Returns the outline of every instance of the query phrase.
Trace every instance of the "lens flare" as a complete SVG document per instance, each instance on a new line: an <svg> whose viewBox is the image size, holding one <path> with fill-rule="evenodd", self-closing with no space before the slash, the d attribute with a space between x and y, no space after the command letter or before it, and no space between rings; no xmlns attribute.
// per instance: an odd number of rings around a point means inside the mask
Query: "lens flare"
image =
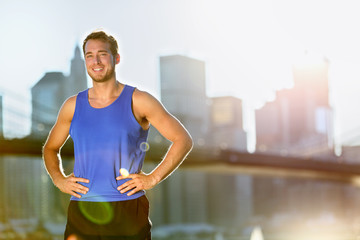
<svg viewBox="0 0 360 240"><path fill-rule="evenodd" d="M111 222L114 216L113 210L109 202L91 202L79 201L79 208L82 214L90 221L96 224L102 225Z"/></svg>
<svg viewBox="0 0 360 240"><path fill-rule="evenodd" d="M74 234L70 235L66 240L80 240L80 238L79 238Z"/></svg>
<svg viewBox="0 0 360 240"><path fill-rule="evenodd" d="M260 226L259 228L258 226L254 228L251 234L250 240L264 240L262 232Z"/></svg>
<svg viewBox="0 0 360 240"><path fill-rule="evenodd" d="M130 176L129 175L129 173L127 169L123 168L121 168L120 171L121 176L126 177Z"/></svg>
<svg viewBox="0 0 360 240"><path fill-rule="evenodd" d="M149 150L150 149L150 145L146 142L142 142L140 145L140 147L141 151L145 152Z"/></svg>

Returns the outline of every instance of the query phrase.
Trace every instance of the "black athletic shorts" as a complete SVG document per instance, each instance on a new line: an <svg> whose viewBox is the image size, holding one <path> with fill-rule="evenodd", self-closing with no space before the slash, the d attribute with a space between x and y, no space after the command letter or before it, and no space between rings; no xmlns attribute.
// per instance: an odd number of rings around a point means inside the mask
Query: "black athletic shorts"
<svg viewBox="0 0 360 240"><path fill-rule="evenodd" d="M149 218L149 202L145 195L144 195L136 199L124 201L110 202L97 202L75 201L70 201L68 209L68 214L67 223L64 236L64 240L151 240L151 222Z"/></svg>

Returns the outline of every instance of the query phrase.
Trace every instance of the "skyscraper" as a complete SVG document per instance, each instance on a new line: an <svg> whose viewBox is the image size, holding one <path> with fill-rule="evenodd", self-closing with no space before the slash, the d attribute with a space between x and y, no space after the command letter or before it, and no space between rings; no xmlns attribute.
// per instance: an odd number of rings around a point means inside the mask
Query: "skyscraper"
<svg viewBox="0 0 360 240"><path fill-rule="evenodd" d="M58 111L65 100L69 97L78 93L77 92L87 89L87 84L86 73L84 60L82 59L79 46L75 46L74 56L71 62L70 76L66 76L61 72L48 72L31 88L32 98L32 127L31 131L32 137L38 137L42 138L47 135L51 127L55 123Z"/></svg>
<svg viewBox="0 0 360 240"><path fill-rule="evenodd" d="M224 97L217 97L211 98L211 130L210 132L212 141L211 145L216 148L227 149L238 151L247 151L247 136L244 130L243 125L243 111L242 100L231 96L226 96Z"/></svg>
<svg viewBox="0 0 360 240"><path fill-rule="evenodd" d="M160 57L161 101L169 112L181 121L190 133L194 141L196 147L204 143L208 129L208 117L209 111L207 101L205 86L205 62L184 56L176 55L171 56ZM207 200L206 198L207 194L206 174L200 173L195 174L190 171L181 171L179 170L168 180L161 186L163 202L162 201L163 217L164 224L194 223L205 222L207 218ZM149 139L151 142L156 134L150 133ZM194 192L198 193L195 198ZM197 181L196 185L192 184Z"/></svg>
<svg viewBox="0 0 360 240"><path fill-rule="evenodd" d="M329 64L326 58L315 62L306 53L303 60L293 66L294 84L294 88L278 91L274 102L268 103L261 109L256 111L256 120L257 150L265 152L281 153L300 156L313 156L320 157L324 156L329 157L333 154L333 133L332 110L329 104L328 70Z"/></svg>
<svg viewBox="0 0 360 240"><path fill-rule="evenodd" d="M66 78L67 82L65 88L65 96L68 97L76 94L80 91L85 90L87 87L87 81L85 63L81 56L81 52L79 46L76 46L73 59L71 61L71 66L70 75Z"/></svg>
<svg viewBox="0 0 360 240"><path fill-rule="evenodd" d="M202 61L184 56L176 55L160 57L160 70L161 92L161 100L167 109L179 119L190 132L194 140L195 145L204 140L206 134L208 129L208 118L209 110L207 104L205 76L205 63Z"/></svg>

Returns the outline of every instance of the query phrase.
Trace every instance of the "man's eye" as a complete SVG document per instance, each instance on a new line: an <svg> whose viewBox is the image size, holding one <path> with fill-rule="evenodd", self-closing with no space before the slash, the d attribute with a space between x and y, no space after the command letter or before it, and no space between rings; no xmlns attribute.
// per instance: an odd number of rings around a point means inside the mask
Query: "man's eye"
<svg viewBox="0 0 360 240"><path fill-rule="evenodd" d="M93 56L91 55L87 55L86 58L91 58Z"/></svg>

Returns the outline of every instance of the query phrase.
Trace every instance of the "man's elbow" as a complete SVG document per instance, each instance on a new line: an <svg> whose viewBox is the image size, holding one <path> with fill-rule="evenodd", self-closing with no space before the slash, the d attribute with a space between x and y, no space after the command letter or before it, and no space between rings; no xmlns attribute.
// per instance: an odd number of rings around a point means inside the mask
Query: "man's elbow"
<svg viewBox="0 0 360 240"><path fill-rule="evenodd" d="M185 142L185 147L187 152L189 152L193 149L194 143L192 137L191 138L190 134L188 134L186 139Z"/></svg>
<svg viewBox="0 0 360 240"><path fill-rule="evenodd" d="M44 146L42 148L42 157L44 158L46 154L47 156L47 152L48 153L50 149L49 148L45 143Z"/></svg>
<svg viewBox="0 0 360 240"><path fill-rule="evenodd" d="M53 148L50 146L48 145L50 144L45 143L42 149L42 153L43 159L45 155L50 154L58 154L60 153L60 149L58 148Z"/></svg>

